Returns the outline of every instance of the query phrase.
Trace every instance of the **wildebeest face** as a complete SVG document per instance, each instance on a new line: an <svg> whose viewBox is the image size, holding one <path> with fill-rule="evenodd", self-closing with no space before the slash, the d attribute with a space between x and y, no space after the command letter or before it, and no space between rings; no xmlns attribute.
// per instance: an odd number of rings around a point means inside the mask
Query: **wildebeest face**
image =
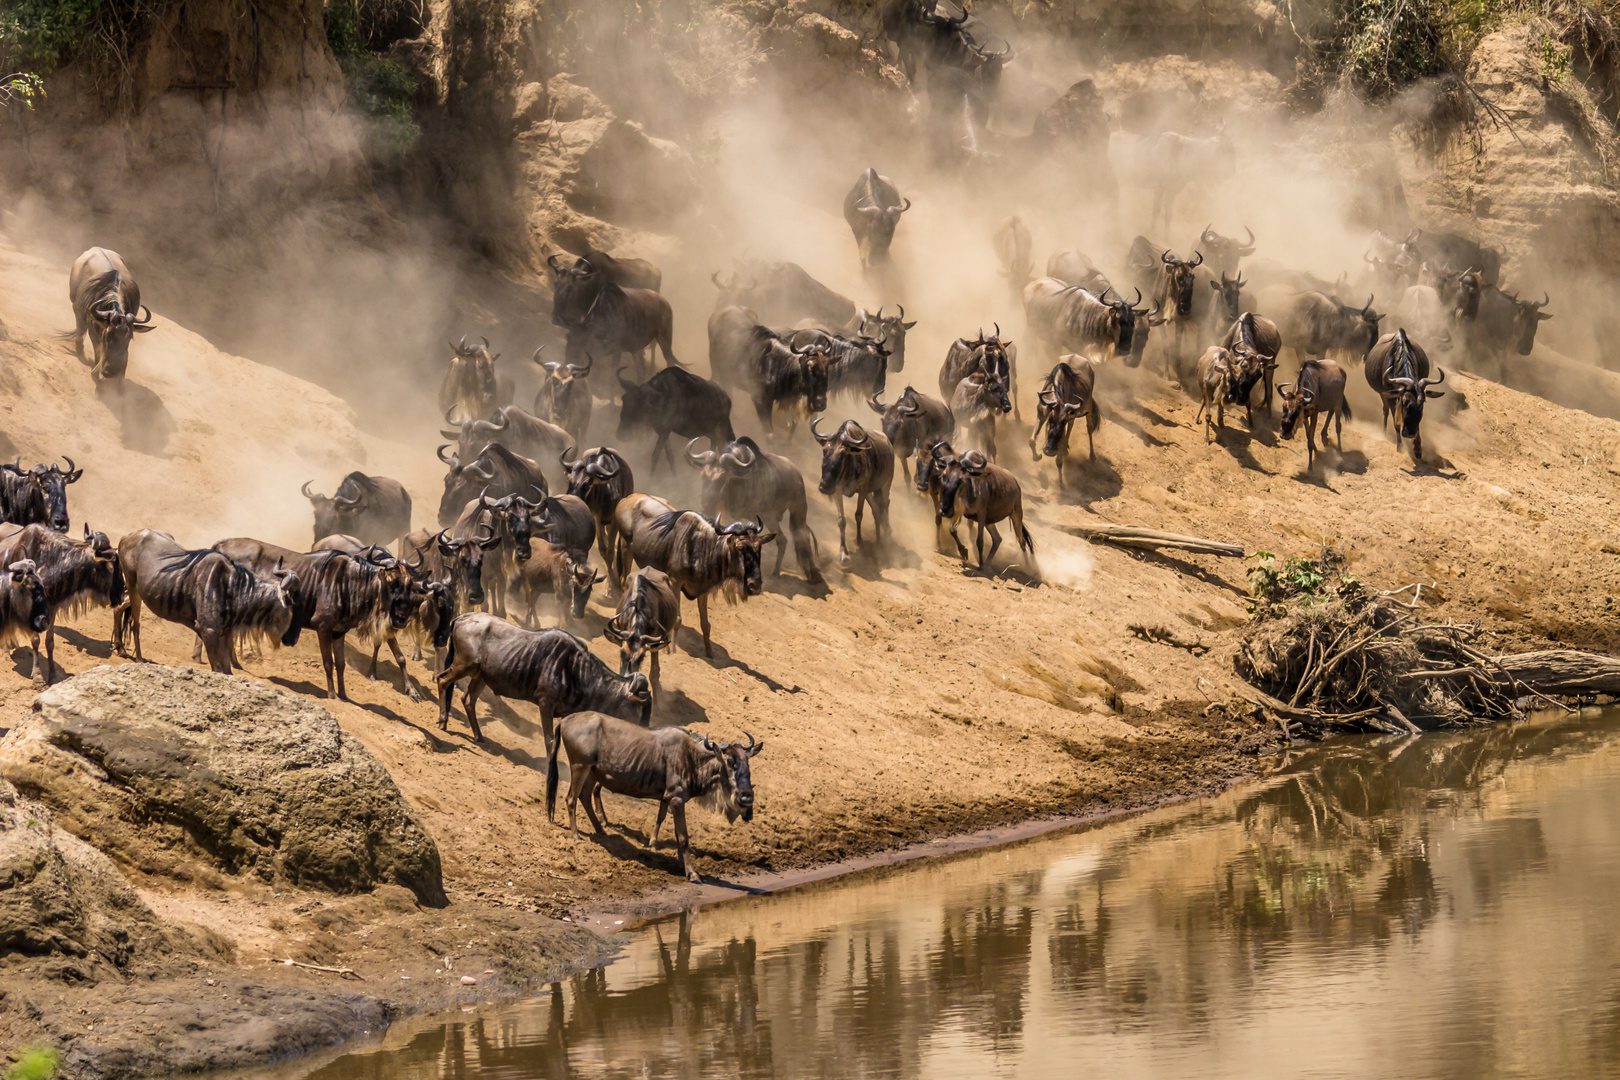
<svg viewBox="0 0 1620 1080"><path fill-rule="evenodd" d="M1254 388L1264 373L1266 362L1259 354L1239 346L1233 350L1233 356L1237 362L1234 377L1229 380L1227 392L1227 403L1231 404L1247 402Z"/></svg>
<svg viewBox="0 0 1620 1080"><path fill-rule="evenodd" d="M885 316L881 307L875 316L862 309L858 310L859 322L857 333L863 336L871 336L883 341L889 349L887 367L890 372L903 371L905 359L906 333L916 325L916 321L904 322L904 309L901 305L897 315Z"/></svg>
<svg viewBox="0 0 1620 1080"><path fill-rule="evenodd" d="M639 672L635 672L623 678L621 692L631 715L622 717L645 727L650 723L652 703L652 693L650 683L646 675Z"/></svg>
<svg viewBox="0 0 1620 1080"><path fill-rule="evenodd" d="M104 376L121 376L127 367L129 350L134 334L152 331L154 327L150 325L151 313L145 310L145 319L138 318L136 314L124 312L115 306L95 309L91 314L93 330L100 343L102 355L100 369Z"/></svg>
<svg viewBox="0 0 1620 1080"><path fill-rule="evenodd" d="M436 622L432 637L433 648L443 648L448 641L452 624L457 613L454 589L442 582L430 581L425 584L426 594L426 605L436 613ZM482 601L481 585L479 591L478 602Z"/></svg>
<svg viewBox="0 0 1620 1080"><path fill-rule="evenodd" d="M86 524L84 531L84 541L93 558L92 581L94 589L104 597L109 606L116 607L123 603L126 593L126 586L116 550L105 533L91 531Z"/></svg>
<svg viewBox="0 0 1620 1080"><path fill-rule="evenodd" d="M806 407L809 412L814 413L824 412L827 406L828 380L828 358L826 353L813 346L800 355L800 360L804 367L806 391Z"/></svg>
<svg viewBox="0 0 1620 1080"><path fill-rule="evenodd" d="M647 424L647 419L654 407L655 393L632 382L621 375L619 379L623 393L617 436L618 440L624 440Z"/></svg>
<svg viewBox="0 0 1620 1080"><path fill-rule="evenodd" d="M775 534L764 532L761 523L735 522L720 530L734 563L742 572L744 598L759 595L763 590L761 549L775 539Z"/></svg>
<svg viewBox="0 0 1620 1080"><path fill-rule="evenodd" d="M752 786L750 760L763 749L764 743L755 741L751 734L744 732L749 741L746 746L736 743L716 743L706 737L698 737L702 747L719 758L718 785L710 804L725 814L729 824L739 818L747 822L751 822L755 808L755 794Z"/></svg>
<svg viewBox="0 0 1620 1080"><path fill-rule="evenodd" d="M1006 383L998 373L992 373L985 377L985 391L986 397L994 409L1004 414L1011 412L1011 403Z"/></svg>
<svg viewBox="0 0 1620 1080"><path fill-rule="evenodd" d="M532 541L534 517L533 511L542 505L538 503L531 503L521 497L510 496L500 501L509 504L503 508L507 518L509 531L514 543L515 557L518 562L526 562L532 556Z"/></svg>
<svg viewBox="0 0 1620 1080"><path fill-rule="evenodd" d="M304 625L304 609L301 584L295 572L277 569L272 573L278 585L281 599L290 616L287 628L280 639L283 646L290 647L296 645Z"/></svg>
<svg viewBox="0 0 1620 1080"><path fill-rule="evenodd" d="M1307 411L1315 396L1308 391L1300 390L1288 391L1285 384L1277 389L1282 401L1282 407L1279 432L1284 439L1292 438L1295 427L1303 414Z"/></svg>
<svg viewBox="0 0 1620 1080"><path fill-rule="evenodd" d="M634 613L630 613L630 628L625 630L624 615L617 616L607 624L603 632L609 639L619 643L621 647L621 675L627 676L639 672L648 654L668 646L672 637L670 632L655 622L647 624L638 619Z"/></svg>
<svg viewBox="0 0 1620 1080"><path fill-rule="evenodd" d="M1553 317L1539 310L1549 302L1550 296L1545 295L1541 302L1515 300L1517 307L1514 318L1514 324L1517 330L1516 352L1521 356L1528 356L1532 351L1539 323Z"/></svg>
<svg viewBox="0 0 1620 1080"><path fill-rule="evenodd" d="M915 484L918 492L927 493L939 482L950 462L954 460L954 454L949 444L942 439L920 447L917 452L915 472Z"/></svg>
<svg viewBox="0 0 1620 1080"><path fill-rule="evenodd" d="M76 468L71 458L64 457L69 469L63 470L54 464L49 466L37 465L29 471L43 498L49 525L55 532L66 532L70 524L67 506L66 485L76 482L82 477L82 471Z"/></svg>
<svg viewBox="0 0 1620 1080"><path fill-rule="evenodd" d="M411 573L404 565L396 563L381 573L381 583L390 625L395 630L403 629L418 606L418 598L413 594Z"/></svg>
<svg viewBox="0 0 1620 1080"><path fill-rule="evenodd" d="M51 624L48 600L33 560L20 560L7 566L8 606L33 633L43 633Z"/></svg>
<svg viewBox="0 0 1620 1080"><path fill-rule="evenodd" d="M1228 278L1223 271L1219 282L1213 281L1209 282L1210 287L1217 295L1224 307L1227 320L1236 321L1241 315L1241 290L1245 283L1240 274L1235 278Z"/></svg>
<svg viewBox="0 0 1620 1080"><path fill-rule="evenodd" d="M1047 432L1043 452L1045 457L1057 457L1066 445L1070 430L1075 418L1087 411L1087 402L1071 402L1056 404L1054 399L1047 424Z"/></svg>
<svg viewBox="0 0 1620 1080"><path fill-rule="evenodd" d="M592 568L587 559L576 558L575 553L569 553L565 558L565 570L568 576L571 600L571 610L574 618L583 618L593 587L604 580L603 576Z"/></svg>

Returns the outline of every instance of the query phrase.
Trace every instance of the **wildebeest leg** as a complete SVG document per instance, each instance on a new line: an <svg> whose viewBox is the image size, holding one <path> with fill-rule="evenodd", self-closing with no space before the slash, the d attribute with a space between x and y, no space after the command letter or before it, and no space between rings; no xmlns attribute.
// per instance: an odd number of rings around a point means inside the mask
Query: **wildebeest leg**
<svg viewBox="0 0 1620 1080"><path fill-rule="evenodd" d="M1315 440L1315 432L1317 421L1317 412L1313 409L1306 414L1306 429L1308 453L1308 470L1314 468ZM1326 431L1324 425L1324 449Z"/></svg>
<svg viewBox="0 0 1620 1080"><path fill-rule="evenodd" d="M577 803L590 766L584 763L571 763L571 773L570 784L566 800L569 814L569 828L574 835L578 837L577 820Z"/></svg>
<svg viewBox="0 0 1620 1080"><path fill-rule="evenodd" d="M789 519L796 558L801 572L809 583L816 584L824 580L817 564L815 535L809 530L805 516L796 512L790 512Z"/></svg>
<svg viewBox="0 0 1620 1080"><path fill-rule="evenodd" d="M463 698L463 708L471 730L474 741L481 741L481 732L476 717L476 703L484 684L479 674L473 674L469 679ZM546 733L548 737L546 741L548 752L550 748L550 726L548 721L546 725Z"/></svg>
<svg viewBox="0 0 1620 1080"><path fill-rule="evenodd" d="M961 522L961 517L957 517L952 520L949 531L950 535L956 546L960 557L965 566L969 564L968 553L967 549L960 539L958 532L958 528Z"/></svg>
<svg viewBox="0 0 1620 1080"><path fill-rule="evenodd" d="M862 544L862 526L864 509L869 499L869 493L862 492L856 496L855 521L856 542L858 549Z"/></svg>
<svg viewBox="0 0 1620 1080"><path fill-rule="evenodd" d="M772 405L769 399L760 394L756 394L753 399L757 415L762 427L768 436L773 435L772 420Z"/></svg>
<svg viewBox="0 0 1620 1080"><path fill-rule="evenodd" d="M227 646L221 635L216 630L207 630L202 633L203 642L212 670L224 674L231 674L231 665Z"/></svg>
<svg viewBox="0 0 1620 1080"><path fill-rule="evenodd" d="M669 432L663 432L658 435L652 450L651 461L651 473L655 474L661 452L668 456L668 448ZM674 473L674 466L672 457L670 457L670 471Z"/></svg>
<svg viewBox="0 0 1620 1080"><path fill-rule="evenodd" d="M140 616L142 601L138 594L132 594L129 603L126 615L128 627L134 642L135 658L137 662L145 661L142 652L140 628Z"/></svg>
<svg viewBox="0 0 1620 1080"><path fill-rule="evenodd" d="M41 634L32 634L32 662L30 674L30 680L37 683L41 681ZM48 673L43 681L48 685L50 680ZM51 670L47 667L47 673Z"/></svg>
<svg viewBox="0 0 1620 1080"><path fill-rule="evenodd" d="M1343 407L1341 402L1340 408L1335 411L1334 415L1339 455L1343 455L1342 438ZM1325 446L1326 429L1324 424L1323 434L1324 444Z"/></svg>
<svg viewBox="0 0 1620 1080"><path fill-rule="evenodd" d="M776 551L776 558L772 573L773 577L780 575L782 565L789 544L787 530L782 529L779 515L771 525L778 531L775 543Z"/></svg>
<svg viewBox="0 0 1620 1080"><path fill-rule="evenodd" d="M883 489L878 492L876 500L873 504L873 517L874 543L881 547L883 539L886 535L890 535L889 511L890 507L890 493L888 489Z"/></svg>
<svg viewBox="0 0 1620 1080"><path fill-rule="evenodd" d="M705 591L697 599L697 603L700 619L701 634L703 639L705 656L712 659L713 655L712 649L710 625L708 610L708 602L709 594Z"/></svg>
<svg viewBox="0 0 1620 1080"><path fill-rule="evenodd" d="M441 694L439 727L443 730L447 729L452 695L457 681L471 672L475 665L464 660L440 672L435 680Z"/></svg>
<svg viewBox="0 0 1620 1080"><path fill-rule="evenodd" d="M655 821L655 825L650 844L651 849L656 849L660 831L670 807L670 800L666 798L660 800L659 810Z"/></svg>
<svg viewBox="0 0 1620 1080"><path fill-rule="evenodd" d="M702 879L691 867L689 859L689 837L684 809L684 801L677 801L673 806L674 830L676 834L679 864L682 871L689 881L700 884Z"/></svg>
<svg viewBox="0 0 1620 1080"><path fill-rule="evenodd" d="M596 805L600 798L600 782L593 767L587 767L579 798L593 827L593 832L597 835L604 835L606 831L598 815Z"/></svg>
<svg viewBox="0 0 1620 1080"><path fill-rule="evenodd" d="M334 679L333 639L329 631L318 630L317 634L325 678L327 685L327 696L329 700L337 695Z"/></svg>
<svg viewBox="0 0 1620 1080"><path fill-rule="evenodd" d="M1040 433L1047 423L1047 417L1042 410L1037 412L1037 422L1032 431L1029 442L1029 448L1031 452L1033 461L1038 463L1043 455L1037 448L1037 443Z"/></svg>
<svg viewBox="0 0 1620 1080"><path fill-rule="evenodd" d="M413 702L420 702L422 698L420 693L409 677L406 666L406 660L394 636L389 634L386 640L401 674L403 689ZM372 678L375 678L377 651L374 650Z"/></svg>
<svg viewBox="0 0 1620 1080"><path fill-rule="evenodd" d="M660 660L661 650L651 650L650 664L651 668L651 685L655 695L661 695ZM673 633L670 638L673 642Z"/></svg>
<svg viewBox="0 0 1620 1080"><path fill-rule="evenodd" d="M844 508L844 498L842 494L834 495L835 504L837 509L838 523L840 534L840 563L846 565L849 561L846 536L846 520Z"/></svg>

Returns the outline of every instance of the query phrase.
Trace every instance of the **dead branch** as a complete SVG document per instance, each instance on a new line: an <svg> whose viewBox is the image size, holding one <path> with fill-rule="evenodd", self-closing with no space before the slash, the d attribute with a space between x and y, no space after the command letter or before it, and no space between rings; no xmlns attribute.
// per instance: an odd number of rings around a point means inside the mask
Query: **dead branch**
<svg viewBox="0 0 1620 1080"><path fill-rule="evenodd" d="M1202 656L1210 649L1200 641L1188 641L1178 635L1172 630L1163 626L1146 626L1139 624L1129 624L1127 629L1136 636L1146 641L1189 651L1194 656Z"/></svg>
<svg viewBox="0 0 1620 1080"><path fill-rule="evenodd" d="M1167 548L1224 557L1243 558L1245 553L1241 545L1231 544L1157 530L1123 525L1099 525L1095 526L1074 526L1068 530L1094 543L1103 542L1125 547L1153 550Z"/></svg>
<svg viewBox="0 0 1620 1080"><path fill-rule="evenodd" d="M366 981L359 974L352 969L317 965L300 962L288 958L278 961L271 962L318 972L338 975L345 978L352 978L358 981Z"/></svg>

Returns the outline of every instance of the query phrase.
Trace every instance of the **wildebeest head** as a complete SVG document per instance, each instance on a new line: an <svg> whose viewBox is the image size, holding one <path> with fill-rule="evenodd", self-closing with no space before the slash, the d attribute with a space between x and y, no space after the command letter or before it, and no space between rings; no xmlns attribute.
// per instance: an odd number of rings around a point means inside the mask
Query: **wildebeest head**
<svg viewBox="0 0 1620 1080"><path fill-rule="evenodd" d="M328 536L355 532L355 522L367 509L366 489L357 485L341 485L337 493L331 497L309 491L311 482L307 481L301 488L301 493L311 502L314 513L314 544ZM344 486L349 487L353 495L344 494Z"/></svg>
<svg viewBox="0 0 1620 1080"><path fill-rule="evenodd" d="M959 495L970 499L974 483L987 469L988 461L983 454L975 450L956 457L944 468L941 478L941 494L939 518L949 518L955 515L957 499Z"/></svg>
<svg viewBox="0 0 1620 1080"><path fill-rule="evenodd" d="M492 517L498 515L504 517L508 532L514 542L514 554L517 562L524 562L531 558L534 517L533 511L544 507L545 493L534 489L540 494L541 502L531 502L518 495L510 495L497 499L490 499L486 492L479 495L479 509L492 513Z"/></svg>
<svg viewBox="0 0 1620 1080"><path fill-rule="evenodd" d="M722 541L734 569L739 572L742 579L744 597L759 595L763 590L761 548L775 540L775 534L765 531L762 520L756 516L756 522L737 521L722 527L716 517L709 522Z"/></svg>
<svg viewBox="0 0 1620 1080"><path fill-rule="evenodd" d="M22 469L19 458L12 463L0 465L5 471L28 480L28 511L30 519L46 524L55 532L66 532L70 524L67 506L66 485L77 482L82 476L83 470L77 468L72 459L63 455L69 467L65 470L54 464L38 464L27 470Z"/></svg>
<svg viewBox="0 0 1620 1080"><path fill-rule="evenodd" d="M1177 317L1187 317L1191 312L1193 294L1194 276L1193 270L1203 262L1203 254L1195 250L1193 260L1184 260L1175 256L1168 250L1159 255L1169 281L1165 300L1174 299Z"/></svg>
<svg viewBox="0 0 1620 1080"><path fill-rule="evenodd" d="M1148 309L1137 307L1141 300L1140 289L1135 289L1135 300L1127 302L1115 292L1116 300L1110 301L1106 298L1113 290L1106 287L1101 295L1096 296L1099 302L1110 308L1108 319L1111 335L1114 339L1116 356L1129 356L1133 354L1133 341L1137 331L1137 320L1146 318L1150 320L1160 312L1157 307L1150 313ZM1163 324L1164 318L1159 316L1159 322L1153 325ZM1139 356L1136 363L1140 363Z"/></svg>
<svg viewBox="0 0 1620 1080"><path fill-rule="evenodd" d="M1047 457L1056 457L1061 452L1073 421L1090 411L1091 401L1071 402L1060 402L1055 392L1047 390L1039 394L1040 403L1049 410L1043 454Z"/></svg>
<svg viewBox="0 0 1620 1080"><path fill-rule="evenodd" d="M1279 432L1283 438L1290 439L1299 420L1314 403L1315 391L1293 383L1282 383L1275 388L1282 401L1282 407Z"/></svg>
<svg viewBox="0 0 1620 1080"><path fill-rule="evenodd" d="M822 475L819 487L820 494L831 495L836 491L841 480L851 479L864 473L868 467L865 461L875 446L868 432L854 420L846 420L833 434L821 435L817 427L819 418L811 426L813 436L821 446L823 455Z"/></svg>
<svg viewBox="0 0 1620 1080"><path fill-rule="evenodd" d="M1224 276L1236 272L1239 260L1253 255L1256 249L1254 236L1251 229L1245 226L1247 241L1239 242L1235 238L1222 236L1214 231L1212 225L1207 225L1200 235L1199 242L1200 249L1208 252L1213 267Z"/></svg>
<svg viewBox="0 0 1620 1080"><path fill-rule="evenodd" d="M1426 399L1443 396L1444 392L1427 388L1444 382L1444 370L1436 367L1436 376L1423 378L1393 374L1386 376L1386 383L1398 392L1401 424L1400 434L1407 439L1415 438L1418 434ZM1397 331L1387 370L1394 372L1413 370L1413 355L1405 329Z"/></svg>
<svg viewBox="0 0 1620 1080"><path fill-rule="evenodd" d="M857 312L857 334L862 337L875 339L888 349L888 371L899 372L904 368L907 331L916 325L916 321L905 322L903 305L898 305L898 314L885 316L881 305L875 316L862 307Z"/></svg>
<svg viewBox="0 0 1620 1080"><path fill-rule="evenodd" d="M452 582L459 581L464 589L469 603L475 605L483 604L482 568L485 552L502 544L500 535L486 522L479 524L472 537L451 540L447 530L440 530L435 539L446 565L452 568Z"/></svg>
<svg viewBox="0 0 1620 1080"><path fill-rule="evenodd" d="M539 410L541 418L556 423L563 422L559 412L559 401L566 399L573 390L573 385L577 380L582 386L589 376L594 365L594 359L587 349L585 353L586 362L582 364L555 362L542 362L539 358L545 347L541 345L535 352L531 360L544 371L542 386L536 398L537 405L544 404Z"/></svg>
<svg viewBox="0 0 1620 1080"><path fill-rule="evenodd" d="M763 750L764 742L756 742L751 734L744 733L749 743L745 746L739 743L716 743L705 736L687 733L702 749L713 756L710 760L717 769L713 785L698 800L701 804L725 815L729 824L740 817L746 822L751 821L754 813L755 797L751 781L750 759Z"/></svg>
<svg viewBox="0 0 1620 1080"><path fill-rule="evenodd" d="M716 479L726 476L740 477L749 473L758 462L759 456L752 440L746 437L702 453L694 452L693 448L702 436L689 440L686 451L687 459L691 465Z"/></svg>
<svg viewBox="0 0 1620 1080"><path fill-rule="evenodd" d="M945 439L940 439L919 448L916 456L915 485L919 492L926 493L941 483L945 470L954 462L956 455L950 444Z"/></svg>
<svg viewBox="0 0 1620 1080"><path fill-rule="evenodd" d="M468 345L464 334L458 344L449 344L453 354L445 379L446 386L454 388L454 395L459 400L471 401L476 404L476 419L488 414L495 407L497 395L497 381L494 363L499 360L501 354L491 354L487 337L481 337L482 344Z"/></svg>
<svg viewBox="0 0 1620 1080"><path fill-rule="evenodd" d="M576 619L584 616L589 599L595 585L605 580L604 576L590 565L587 552L571 551L565 554L565 571L568 576L572 615Z"/></svg>
<svg viewBox="0 0 1620 1080"><path fill-rule="evenodd" d="M645 384L638 384L623 375L625 368L620 367L616 375L622 391L622 401L616 438L622 440L641 429L648 429L665 404L661 386L652 380Z"/></svg>
<svg viewBox="0 0 1620 1080"><path fill-rule="evenodd" d="M1372 311L1373 295L1369 294L1366 304L1359 308L1333 298L1341 315L1352 315L1360 320L1362 330L1367 334L1365 346L1360 347L1363 356L1370 352L1377 343L1379 336L1379 322L1385 316Z"/></svg>
<svg viewBox="0 0 1620 1080"><path fill-rule="evenodd" d="M436 616L431 642L435 649L443 648L448 641L452 623L458 613L454 588L449 584L438 581L429 580L419 584L423 596L423 602ZM475 602L482 602L482 594L480 585L479 599Z"/></svg>
<svg viewBox="0 0 1620 1080"><path fill-rule="evenodd" d="M1241 290L1246 284L1240 272L1235 278L1229 278L1226 273L1222 272L1218 281L1210 281L1209 285L1224 306L1225 316L1228 320L1235 321L1241 316Z"/></svg>
<svg viewBox="0 0 1620 1080"><path fill-rule="evenodd" d="M279 642L285 647L292 647L296 645L305 624L305 607L302 594L302 584L295 572L284 569L279 559L271 572L271 576L277 587L280 602L289 613L289 622Z"/></svg>
<svg viewBox="0 0 1620 1080"><path fill-rule="evenodd" d="M34 561L26 559L9 564L6 569L4 608L12 621L36 634L43 632L50 627L51 618L48 600Z"/></svg>
<svg viewBox="0 0 1620 1080"><path fill-rule="evenodd" d="M886 405L881 402L881 395L874 395L868 399L868 406L880 416L884 436L894 443L905 424L921 412L921 407L917 393L913 387L908 385L903 393L892 404Z"/></svg>
<svg viewBox="0 0 1620 1080"><path fill-rule="evenodd" d="M1519 356L1528 356L1533 348L1537 329L1540 323L1554 317L1541 311L1550 302L1550 294L1544 294L1544 299L1540 302L1519 300L1516 294L1505 294L1516 306L1513 325L1516 336L1516 351Z"/></svg>
<svg viewBox="0 0 1620 1080"><path fill-rule="evenodd" d="M901 215L911 207L911 199L904 198L901 205L893 206L857 205L854 210L862 216L867 228L867 235L861 238L862 254L874 262L886 259Z"/></svg>
<svg viewBox="0 0 1620 1080"><path fill-rule="evenodd" d="M1480 300L1483 289L1483 278L1478 270L1470 268L1459 273L1446 275L1440 287L1441 294L1450 304L1453 317L1462 321L1472 321L1477 318Z"/></svg>
<svg viewBox="0 0 1620 1080"><path fill-rule="evenodd" d="M624 617L628 613L622 612L604 627L604 635L621 646L621 675L628 676L639 672L649 653L668 647L673 637L668 629L654 622L646 627Z"/></svg>
<svg viewBox="0 0 1620 1080"><path fill-rule="evenodd" d="M1007 382L999 372L991 370L980 370L969 375L963 381L970 389L971 396L977 399L978 403L990 413L1010 414L1012 407Z"/></svg>
<svg viewBox="0 0 1620 1080"><path fill-rule="evenodd" d="M92 337L101 344L100 372L105 376L115 377L123 374L128 365L128 353L134 334L148 332L156 328L151 323L153 314L142 304L139 312L124 312L116 290L90 310Z"/></svg>
<svg viewBox="0 0 1620 1080"><path fill-rule="evenodd" d="M117 550L105 533L91 530L87 523L83 530L83 544L93 560L91 570L91 586L97 595L101 596L109 606L116 608L124 602L126 591L126 584L122 573Z"/></svg>
<svg viewBox="0 0 1620 1080"><path fill-rule="evenodd" d="M567 473L567 493L589 501L588 494L596 489L610 485L622 470L623 462L617 453L605 447L599 447L572 461L569 460L569 455L575 452L575 447L569 446L559 456L560 463Z"/></svg>
<svg viewBox="0 0 1620 1080"><path fill-rule="evenodd" d="M553 322L564 327L576 329L582 326L586 315L607 278L582 258L575 259L571 265L567 263L568 255L555 253L546 259L554 274Z"/></svg>
<svg viewBox="0 0 1620 1080"><path fill-rule="evenodd" d="M793 351L801 366L805 391L805 407L807 412L814 413L824 412L827 407L829 356L823 344L813 341Z"/></svg>
<svg viewBox="0 0 1620 1080"><path fill-rule="evenodd" d="M729 281L721 282L718 269L711 274L711 280L720 292L717 302L717 307L734 306L749 307L753 298L753 293L758 287L758 281L754 278L747 279L745 284L741 274L734 270L731 274Z"/></svg>
<svg viewBox="0 0 1620 1080"><path fill-rule="evenodd" d="M1242 342L1235 342L1231 352L1234 365L1227 387L1227 404L1246 402L1268 368L1274 369L1276 364Z"/></svg>

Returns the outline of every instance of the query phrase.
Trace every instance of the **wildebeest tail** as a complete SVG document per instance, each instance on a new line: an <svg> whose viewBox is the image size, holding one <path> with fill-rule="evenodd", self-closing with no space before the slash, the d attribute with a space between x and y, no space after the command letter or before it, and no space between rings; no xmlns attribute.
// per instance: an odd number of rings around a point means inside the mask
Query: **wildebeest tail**
<svg viewBox="0 0 1620 1080"><path fill-rule="evenodd" d="M1024 542L1032 554L1035 550L1035 547L1032 536L1026 526L1020 525L1020 528Z"/></svg>
<svg viewBox="0 0 1620 1080"><path fill-rule="evenodd" d="M546 801L548 820L556 820L554 811L556 796L559 784L559 766L558 755L562 740L561 731L557 729L554 733L553 741L547 756Z"/></svg>
<svg viewBox="0 0 1620 1080"><path fill-rule="evenodd" d="M1347 398L1342 398L1340 408L1343 418L1347 420L1353 419L1350 405Z"/></svg>

